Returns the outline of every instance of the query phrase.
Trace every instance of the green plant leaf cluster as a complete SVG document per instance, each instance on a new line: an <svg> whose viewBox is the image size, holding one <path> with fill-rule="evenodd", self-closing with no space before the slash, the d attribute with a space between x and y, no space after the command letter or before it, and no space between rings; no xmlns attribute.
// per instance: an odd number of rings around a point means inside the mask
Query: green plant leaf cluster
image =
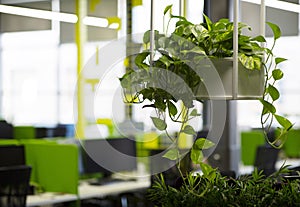
<svg viewBox="0 0 300 207"><path fill-rule="evenodd" d="M203 77L199 74L203 74L213 66L210 60L214 58L232 58L233 54L233 23L226 19L221 19L217 22L213 22L204 14L205 23L195 24L188 21L185 17L172 15L172 5L168 5L164 11L164 18L168 13L169 22L173 19L177 19L174 31L170 33L160 34L157 30L151 35L151 31L145 31L143 38L143 44L145 47L143 51L131 57L134 63L120 79L126 103L147 103L144 108L151 107L156 111L157 117L151 117L153 124L159 132L164 132L170 139L174 145L164 156L174 161L177 154L177 160L182 156L177 149L179 134L195 135L196 133L194 128L188 124L188 121L200 115L194 107L194 101L201 101L196 95L200 87L203 87ZM251 70L264 70L264 89L262 97L260 101L263 107L261 115L261 121L262 127L265 131L267 141L274 147L281 147L287 138L287 134L293 125L288 119L278 113L275 104L280 98L280 91L276 88L276 83L284 77L284 73L279 67L286 59L282 57L276 57L273 51L276 42L281 36L280 28L273 23L267 22L268 26L272 29L274 38L271 48L265 47L266 39L262 36L250 37L243 34L243 30L251 30L250 26L239 21L238 28L238 58L242 65L251 72ZM209 140L198 138L191 150L191 158L195 163L200 164L203 158L202 150L214 146ZM176 136L171 136L168 132L168 128L167 117L173 121L181 124L180 128ZM274 141L270 141L267 136L269 129L270 131L275 120L279 124L278 135ZM150 52L150 36L154 34L154 50Z"/></svg>
<svg viewBox="0 0 300 207"><path fill-rule="evenodd" d="M170 12L170 20L174 18L178 19L175 29L170 35L165 34L161 34L157 31L154 32L154 52L149 51L151 31L146 31L143 38L143 42L146 49L135 57L135 68L131 68L120 80L123 82L122 87L132 92L134 100L139 96L139 103L145 100L149 100L155 104L151 106L163 111L171 106L169 100L174 103L180 100L184 103L185 107L192 108L193 106L192 102L196 99L195 95L202 82L201 78L197 70L203 70L208 69L213 66L208 59L211 58L233 57L233 23L226 19L222 19L213 24L205 14L206 23L197 24L193 24L183 17L174 15ZM241 34L242 29L251 29L245 24L239 23L239 60L246 68L252 70L256 69L261 70L262 60L265 49L258 44L266 40L261 36L253 38ZM164 12L164 16L171 10L172 6L167 6ZM174 110L169 110L173 116L175 114Z"/></svg>
<svg viewBox="0 0 300 207"><path fill-rule="evenodd" d="M283 71L279 68L279 64L284 63L287 59L280 57L276 57L273 52L276 42L281 36L281 32L279 27L277 25L267 21L267 24L271 29L273 33L273 44L271 49L265 49L265 55L266 55L264 63L263 61L263 66L265 73L265 88L263 96L260 100L263 106L261 116L261 120L262 128L265 129L266 133L271 129L274 119L278 124L279 126L277 131L279 132L275 139L270 141L267 136L267 141L274 147L278 148L282 147L286 140L288 132L292 129L293 125L290 120L278 114L276 109L275 102L279 100L280 96L280 92L275 85L278 81L282 79L284 75Z"/></svg>
<svg viewBox="0 0 300 207"><path fill-rule="evenodd" d="M203 160L203 156L204 158L202 151L204 149L208 149L214 146L215 144L209 140L205 138L198 138L193 145L191 151L191 160L196 164L201 164Z"/></svg>
<svg viewBox="0 0 300 207"><path fill-rule="evenodd" d="M132 99L127 99L127 102L134 103L141 103L147 100L153 103L144 107L152 107L164 112L168 109L169 114L173 119L178 111L174 104L181 100L186 108L193 108L193 100L197 100L195 95L202 83L202 78L196 70L203 70L208 69L214 65L207 59L214 58L224 58L233 56L233 23L226 19L221 19L214 23L205 15L204 16L207 23L193 24L183 17L171 14L172 6L171 4L164 9L164 16L170 13L170 19L178 19L175 29L170 35L166 34L161 34L157 31L154 31L154 51L149 51L151 31L144 32L143 42L146 49L134 57L135 66L128 69L124 76L120 78L122 87L124 87L127 98L129 93ZM244 23L239 23L238 33L238 54L240 62L249 70L261 70L263 63L263 59L266 49L259 44L267 42L263 36L252 37L241 34L243 29L252 29ZM270 88L269 91L279 98L276 88ZM273 72L278 79L280 76L280 71ZM271 50L266 50L271 53Z"/></svg>
<svg viewBox="0 0 300 207"><path fill-rule="evenodd" d="M274 207L281 206L292 207L300 205L300 198L299 194L300 184L300 180L295 180L287 181L283 179L282 174L284 171L284 167L280 173L280 171L268 177L265 176L256 170L250 175L242 176L236 179L221 176L221 175L217 170L210 167L209 165L203 164L202 168L204 171L202 175L190 174L184 178L185 184L178 188L171 187L165 184L163 177L156 181L152 188L149 191L149 198L158 206L171 207L192 207L197 206L213 207L217 206L224 207L246 207L250 206L263 207Z"/></svg>
<svg viewBox="0 0 300 207"><path fill-rule="evenodd" d="M216 58L233 57L233 22L231 22L227 19L221 19L214 23L205 15L204 15L206 23L197 24L193 24L184 19L180 19L176 24L176 29L173 33L190 41L200 48L198 49L210 57ZM240 61L246 68L251 70L256 69L261 70L261 65L262 59L264 52L264 48L258 44L262 42L267 42L263 36L258 36L253 38L242 34L242 30L245 29L252 30L249 26L243 23L239 23L238 34L238 56Z"/></svg>

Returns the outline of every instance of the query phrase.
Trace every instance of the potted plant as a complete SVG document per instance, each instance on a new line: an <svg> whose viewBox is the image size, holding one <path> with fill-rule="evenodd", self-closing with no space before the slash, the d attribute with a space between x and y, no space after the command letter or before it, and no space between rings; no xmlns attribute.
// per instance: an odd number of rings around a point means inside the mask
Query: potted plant
<svg viewBox="0 0 300 207"><path fill-rule="evenodd" d="M183 125L179 132L191 134L195 133L191 126L187 125L188 120L200 114L193 107L193 101L201 101L208 98L215 98L207 94L207 88L204 83L209 84L205 79L207 77L206 73L211 73L210 67L217 68L218 76L222 75L222 67L217 66L218 64L225 65L232 59L233 53L233 23L226 19L222 19L214 23L205 15L205 23L197 24L193 24L185 18L181 16L176 16L171 13L172 4L164 9L164 18L168 12L171 19L178 19L175 29L170 35L164 34L160 34L155 30L154 43L155 48L151 52L149 48L150 42L150 31L145 32L143 40L146 49L135 56L135 67L129 69L120 80L126 96L126 102L133 103L143 103L146 99L152 103L143 107L152 107L157 111L158 117L152 117L152 121L158 130L166 130L165 113L167 113L172 121L182 123ZM267 139L272 146L279 147L285 142L287 132L292 128L292 123L287 119L277 114L274 104L280 97L280 93L274 85L283 78L283 71L279 68L279 64L287 60L281 57L276 57L273 51L277 40L281 35L280 28L273 23L267 22L273 33L273 43L270 48L264 46L266 42L264 36L251 37L242 34L242 29L252 29L244 23L239 23L238 50L239 69L239 74L244 75L238 78L245 78L250 80L242 86L241 90L247 90L250 84L256 87L254 98L259 99L263 106L261 117L261 121L262 127L268 131L271 127L274 120L280 125L279 132L275 140L270 141ZM183 103L183 111L179 112L175 104L181 100ZM214 93L214 90L210 90L209 93ZM240 81L241 85L245 79ZM225 90L225 95L224 99L227 99ZM217 84L213 83L215 88ZM222 82L223 85L227 84Z"/></svg>
<svg viewBox="0 0 300 207"><path fill-rule="evenodd" d="M183 17L171 14L171 5L164 10L164 18L168 13L171 19L178 19L175 26L175 30L170 34L159 34L157 30L153 35L150 31L145 32L143 40L145 49L134 57L134 66L128 70L120 79L126 102L131 103L147 103L142 107L152 107L156 112L157 116L151 116L153 124L159 131L163 131L173 143L163 156L178 161L178 169L180 169L180 158L185 155L178 148L178 141L181 134L196 135L194 128L188 124L190 120L200 116L193 103L196 101L201 102L206 99L228 99L232 95L231 84L227 85L226 80L232 78L226 71L232 72L233 40L233 23L226 19L222 19L214 23L204 14L205 23L193 24ZM251 29L248 25L239 22L238 33L238 57L239 63L238 78L245 79L239 81L238 90L241 94L241 99L250 98L255 98L259 100L263 107L261 115L261 123L266 135L271 128L273 121L276 120L280 126L275 140L270 140L266 136L268 143L275 147L281 147L285 140L288 132L292 127L292 123L284 117L277 114L274 104L281 95L274 85L284 76L278 65L287 59L276 57L273 52L277 39L280 38L280 28L275 24L268 22L269 27L273 30L273 43L270 48L265 47L266 39L262 36L252 37L241 34L243 29ZM202 171L207 171L207 176L219 177L210 166L203 163L203 155L202 150L212 147L214 143L207 139L198 137L191 148L191 159L196 164L200 164ZM178 131L175 135L168 134L168 119L181 125ZM196 182L192 179L184 183L187 190L194 187L188 182ZM224 67L219 66L230 65L228 70ZM243 81L247 82L243 86Z"/></svg>
<svg viewBox="0 0 300 207"><path fill-rule="evenodd" d="M176 188L166 185L163 177L153 185L153 186L149 191L149 198L158 206L168 207L179 206L189 207L200 206L210 207L219 206L246 206L268 207L277 206L296 206L300 205L300 198L298 194L300 185L300 179L288 180L283 176L289 171L284 167L277 172L270 176L266 177L255 169L252 174L246 175L236 178L222 176L216 169L207 166L203 168L203 175L190 175L185 178L184 183L181 187Z"/></svg>

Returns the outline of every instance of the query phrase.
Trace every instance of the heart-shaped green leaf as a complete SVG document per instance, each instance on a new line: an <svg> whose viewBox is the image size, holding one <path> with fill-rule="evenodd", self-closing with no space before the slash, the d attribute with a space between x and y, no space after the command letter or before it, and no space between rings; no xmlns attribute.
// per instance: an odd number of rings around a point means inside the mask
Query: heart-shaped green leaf
<svg viewBox="0 0 300 207"><path fill-rule="evenodd" d="M281 34L281 31L278 25L275 24L270 22L266 22L267 24L272 30L274 37L274 38L276 41L279 37L280 39Z"/></svg>
<svg viewBox="0 0 300 207"><path fill-rule="evenodd" d="M161 131L166 129L167 127L167 125L165 121L159 118L155 117L151 117L153 123L157 129Z"/></svg>
<svg viewBox="0 0 300 207"><path fill-rule="evenodd" d="M263 105L263 115L268 113L275 114L276 112L276 108L269 102L261 99L260 101Z"/></svg>
<svg viewBox="0 0 300 207"><path fill-rule="evenodd" d="M175 160L179 159L180 155L179 150L174 148L169 150L162 156L171 160Z"/></svg>
<svg viewBox="0 0 300 207"><path fill-rule="evenodd" d="M176 106L170 101L167 102L168 106L169 112L172 116L175 116L177 113L178 112Z"/></svg>
<svg viewBox="0 0 300 207"><path fill-rule="evenodd" d="M190 157L191 157L192 162L196 164L200 164L203 160L203 155L202 150L200 150L196 148L193 147L191 151Z"/></svg>
<svg viewBox="0 0 300 207"><path fill-rule="evenodd" d="M192 126L188 125L186 125L182 131L183 133L191 135L196 135L196 133Z"/></svg>
<svg viewBox="0 0 300 207"><path fill-rule="evenodd" d="M199 116L202 115L197 112L197 109L193 109L190 114L190 116Z"/></svg>
<svg viewBox="0 0 300 207"><path fill-rule="evenodd" d="M278 64L287 60L286 58L277 57L276 59L275 57L275 63Z"/></svg>
<svg viewBox="0 0 300 207"><path fill-rule="evenodd" d="M290 129L293 125L288 119L279 115L274 115L279 124L285 129Z"/></svg>
<svg viewBox="0 0 300 207"><path fill-rule="evenodd" d="M279 99L280 95L279 91L273 86L271 85L269 85L267 89L267 90L271 97L273 101L275 101Z"/></svg>
<svg viewBox="0 0 300 207"><path fill-rule="evenodd" d="M164 14L163 12L164 16L170 9L171 11L171 9L173 5L171 5L173 4L166 6L164 10Z"/></svg>
<svg viewBox="0 0 300 207"><path fill-rule="evenodd" d="M208 149L214 146L215 144L211 141L205 138L198 138L195 142L193 146L198 149L202 150L203 149Z"/></svg>
<svg viewBox="0 0 300 207"><path fill-rule="evenodd" d="M280 69L275 69L272 71L272 75L274 79L274 80L278 80L282 79L282 78L284 74Z"/></svg>

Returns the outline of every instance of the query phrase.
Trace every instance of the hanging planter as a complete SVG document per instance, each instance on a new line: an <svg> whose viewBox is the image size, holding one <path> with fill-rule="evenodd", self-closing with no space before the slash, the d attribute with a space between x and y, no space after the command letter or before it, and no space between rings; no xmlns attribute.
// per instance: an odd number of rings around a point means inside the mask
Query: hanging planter
<svg viewBox="0 0 300 207"><path fill-rule="evenodd" d="M262 127L267 133L275 119L280 126L279 134L272 142L266 137L268 142L275 147L281 147L285 140L288 132L292 127L292 123L284 117L278 115L274 103L281 96L275 85L283 76L283 72L278 65L287 59L274 56L273 50L276 42L281 35L280 28L274 23L266 22L273 32L273 44L269 47L265 47L266 41L263 35L254 37L243 35L242 30L252 28L241 22L237 22L237 15L233 23L225 18L213 23L208 17L204 15L205 23L195 24L188 21L185 17L172 15L171 10L171 5L164 9L164 18L168 13L171 19L177 19L174 31L169 34L161 34L153 29L153 24L150 30L144 33L143 42L146 49L134 56L134 67L128 69L120 81L125 93L126 101L132 103L141 103L146 100L152 102L144 107L153 107L159 114L167 112L173 121L178 122L179 112L175 105L178 101L182 101L184 106L188 109L193 109L193 101L201 101L207 99L235 100L240 99L259 99L263 107L261 118ZM165 116L159 119L160 124L154 122L155 126L160 125L160 130L166 130Z"/></svg>
<svg viewBox="0 0 300 207"><path fill-rule="evenodd" d="M170 19L174 18L178 19L175 29L170 35L160 34L156 31L149 31L145 32L143 40L145 45L149 47L135 57L135 63L137 67L133 70L128 72L124 77L129 74L134 81L128 81L135 89L140 88L134 85L135 83L149 87L164 89L168 88L170 94L175 96L175 100L184 100L189 103L193 100L214 99L232 100L235 99L257 99L262 98L265 91L265 73L264 66L268 63L264 62L265 53L272 54L272 52L260 45L266 41L263 36L252 37L241 34L242 29L251 29L248 25L241 23L238 24L237 36L238 40L238 47L236 52L233 44L235 41L234 23L226 19L222 19L217 22L213 23L208 17L204 15L206 23L198 24L193 24L183 17L170 14ZM169 7L165 12L165 14L169 11ZM178 89L181 83L182 89Z"/></svg>
<svg viewBox="0 0 300 207"><path fill-rule="evenodd" d="M234 75L233 58L214 58L210 60L209 67L203 68L206 73L205 78L202 79L202 84L199 84L199 87L195 95L198 99L224 99L229 100L236 99L245 100L254 99L258 99L263 97L264 87L264 70L248 70L244 65L239 62L238 67L238 76L237 85L235 90L234 79ZM213 70L208 74L208 70ZM236 97L234 91L236 91Z"/></svg>
<svg viewBox="0 0 300 207"><path fill-rule="evenodd" d="M213 24L207 16L204 15L206 23L198 24L193 24L182 17L174 16L170 14L171 18L178 18L175 29L169 38L173 39L177 39L178 44L173 44L170 48L164 39L162 44L162 38L158 39L157 50L164 56L168 55L174 58L174 49L177 50L176 53L184 53L184 55L180 55L179 60L184 62L196 70L201 79L201 83L195 95L199 99L256 99L263 97L264 87L264 68L263 70L265 52L265 48L260 44L266 41L263 36L252 37L241 34L243 29L251 29L248 25L241 23L237 23L237 29L235 29L234 22L231 22L227 19L221 19ZM200 61L201 56L205 56Z"/></svg>

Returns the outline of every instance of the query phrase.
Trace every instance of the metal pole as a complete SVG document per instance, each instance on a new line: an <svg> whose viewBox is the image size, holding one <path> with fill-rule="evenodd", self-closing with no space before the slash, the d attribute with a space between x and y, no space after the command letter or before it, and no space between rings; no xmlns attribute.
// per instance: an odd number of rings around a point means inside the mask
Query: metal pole
<svg viewBox="0 0 300 207"><path fill-rule="evenodd" d="M56 108L57 106L56 113L56 122L59 123L59 116L61 112L60 107L60 90L59 71L59 65L60 57L58 52L56 55L56 61L57 59L56 66L56 79L57 77L56 92L57 96L56 103ZM52 32L55 36L55 41L57 49L58 50L59 50L60 38L60 22L58 21L52 20L51 22ZM52 11L57 12L61 11L60 10L60 4L59 0L52 0Z"/></svg>
<svg viewBox="0 0 300 207"><path fill-rule="evenodd" d="M150 62L152 66L152 62L154 57L154 46L155 42L154 31L154 0L151 0L151 5L150 10L151 8L150 19L150 54L151 52L150 57Z"/></svg>
<svg viewBox="0 0 300 207"><path fill-rule="evenodd" d="M238 29L239 11L239 0L234 0L234 11L233 20L234 24L233 41L233 77L232 87L233 99L237 99L238 93Z"/></svg>
<svg viewBox="0 0 300 207"><path fill-rule="evenodd" d="M179 16L187 17L186 16L186 0L179 0Z"/></svg>
<svg viewBox="0 0 300 207"><path fill-rule="evenodd" d="M265 36L265 27L266 17L266 13L265 0L261 0L260 13L260 35Z"/></svg>
<svg viewBox="0 0 300 207"><path fill-rule="evenodd" d="M241 0L234 0L234 3L233 7L234 11L233 18L234 23L233 50L234 48L233 55L233 92L233 100L228 102L227 108L228 114L226 133L228 141L227 145L229 149L229 157L230 161L229 165L229 169L234 171L237 173L239 172L240 152L240 148L238 144L239 142L239 138L237 126L237 102L235 99L239 98L238 97L238 42L238 33L239 11L239 7L240 9L239 2Z"/></svg>
<svg viewBox="0 0 300 207"><path fill-rule="evenodd" d="M226 102L226 121L223 133L215 150L209 158L209 162L213 167L217 167L222 171L235 171L237 174L239 171L240 153L239 140L239 136L237 128L237 100L231 100ZM227 12L227 8L235 13L234 22L234 26L236 30L234 35L234 42L235 55L233 59L235 60L233 66L236 70L235 71L236 73L231 77L236 81L233 85L233 98L237 96L237 77L238 79L237 69L238 57L237 59L238 40L237 36L238 22L238 13L239 9L238 0L232 0L233 4L231 4L231 1L227 1L227 5L226 10ZM205 108L206 114L202 114L206 116L206 118L203 122L205 127L209 129L211 122L219 119L219 115L214 112L207 105ZM214 4L210 4L214 1L209 1L205 7L207 12L212 11L217 11L218 3ZM214 105L216 109L219 107L218 104L222 105L222 101L215 100L211 100L208 102L207 100L206 104ZM221 14L217 12L210 12L210 18L215 19ZM227 15L229 16L229 12Z"/></svg>
<svg viewBox="0 0 300 207"><path fill-rule="evenodd" d="M126 3L126 43L126 57L128 57L128 64L126 70L130 69L132 66L134 62L134 60L131 56L130 58L130 54L134 54L132 52L132 47L133 43L132 38L132 9L133 7L132 2L131 0L127 0ZM125 120L132 120L133 112L132 104L125 104Z"/></svg>

